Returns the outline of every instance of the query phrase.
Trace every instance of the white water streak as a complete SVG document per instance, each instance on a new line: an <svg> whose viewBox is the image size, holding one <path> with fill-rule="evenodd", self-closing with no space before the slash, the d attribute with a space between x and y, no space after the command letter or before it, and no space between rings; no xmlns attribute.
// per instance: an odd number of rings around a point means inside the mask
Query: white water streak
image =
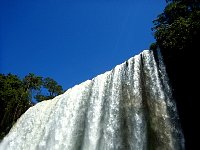
<svg viewBox="0 0 200 150"><path fill-rule="evenodd" d="M172 95L162 58L160 54L156 55L159 61L156 61L152 51L145 50L145 51L122 64L117 66L112 70L105 73L72 88L68 90L63 94L51 100L41 102L31 108L24 114L21 117L13 127L9 133L0 144L0 150L90 150L146 150L150 149L161 150L184 150L184 139L178 121L178 117L175 104Z"/></svg>

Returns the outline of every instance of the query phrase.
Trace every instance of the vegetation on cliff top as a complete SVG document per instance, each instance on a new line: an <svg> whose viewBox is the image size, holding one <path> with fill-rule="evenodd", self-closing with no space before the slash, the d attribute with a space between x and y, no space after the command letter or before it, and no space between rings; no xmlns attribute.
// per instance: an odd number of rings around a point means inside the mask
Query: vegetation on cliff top
<svg viewBox="0 0 200 150"><path fill-rule="evenodd" d="M0 139L2 139L9 131L12 126L21 115L30 107L34 105L34 101L39 101L51 99L58 95L63 93L63 91L62 86L58 85L58 83L52 79L48 77L49 78L43 78L30 73L22 79L15 75L11 74L3 75L5 74L0 74Z"/></svg>

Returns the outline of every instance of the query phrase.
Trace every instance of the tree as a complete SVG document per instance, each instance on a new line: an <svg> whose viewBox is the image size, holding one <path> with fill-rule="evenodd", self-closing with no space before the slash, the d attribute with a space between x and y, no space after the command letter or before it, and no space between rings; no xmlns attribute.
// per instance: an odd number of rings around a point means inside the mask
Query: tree
<svg viewBox="0 0 200 150"><path fill-rule="evenodd" d="M49 94L49 96L55 96L61 94L63 91L62 87L59 85L58 84L56 81L48 77L43 80L43 85L47 90L48 88Z"/></svg>
<svg viewBox="0 0 200 150"><path fill-rule="evenodd" d="M46 94L41 94L41 92L36 95L35 98L39 101L41 101L51 99L58 95L62 94L63 92L62 86L61 85L57 85L59 84L54 80L52 78L46 77L48 78L44 78L42 81L43 90L47 90L48 92L47 96Z"/></svg>
<svg viewBox="0 0 200 150"><path fill-rule="evenodd" d="M16 75L8 74L9 75L0 74L0 139L4 136L5 136L12 126L16 121L31 105L29 101L28 93L24 87L23 83Z"/></svg>
<svg viewBox="0 0 200 150"><path fill-rule="evenodd" d="M168 5L165 7L164 12L159 15L158 15L157 19L153 21L154 25L154 27L152 28L154 32L154 36L156 40L156 45L160 47L162 50L166 50L173 55L176 53L180 53L186 48L195 44L198 42L200 35L200 2L196 0L168 0Z"/></svg>
<svg viewBox="0 0 200 150"><path fill-rule="evenodd" d="M42 85L42 77L38 76L36 76L32 73L30 73L24 77L23 81L24 87L29 94L30 100L31 101L33 97L34 94L36 93L33 93L39 91Z"/></svg>
<svg viewBox="0 0 200 150"><path fill-rule="evenodd" d="M4 75L5 74L0 74L0 140L8 133L10 129L17 120L26 110L32 106L33 106L33 99L35 98L40 101L54 98L56 96L63 93L63 91L62 86L58 85L58 83L52 79L50 78L43 78L39 76L34 75L33 73L30 73L27 75L22 79L21 79L17 76L12 74ZM45 91L45 90L49 92L49 94L41 94L41 91Z"/></svg>

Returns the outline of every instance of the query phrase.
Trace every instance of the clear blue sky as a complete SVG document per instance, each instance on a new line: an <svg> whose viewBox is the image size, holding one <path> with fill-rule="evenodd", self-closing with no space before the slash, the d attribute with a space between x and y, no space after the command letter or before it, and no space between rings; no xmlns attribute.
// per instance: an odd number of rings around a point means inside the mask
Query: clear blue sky
<svg viewBox="0 0 200 150"><path fill-rule="evenodd" d="M106 71L110 70L115 66L144 50L149 48L149 46L154 40L151 29L153 26L152 22L163 10L165 6L165 0L0 0L0 73L12 73L22 77L26 75L30 72L40 76L53 78L66 89L71 87Z"/></svg>

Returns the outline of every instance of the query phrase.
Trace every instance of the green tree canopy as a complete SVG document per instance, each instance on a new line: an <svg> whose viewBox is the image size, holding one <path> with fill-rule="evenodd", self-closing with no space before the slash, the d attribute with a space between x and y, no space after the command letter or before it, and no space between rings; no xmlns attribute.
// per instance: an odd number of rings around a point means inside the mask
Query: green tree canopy
<svg viewBox="0 0 200 150"><path fill-rule="evenodd" d="M8 74L9 75L0 74L0 139L9 131L12 126L21 115L23 113L28 109L31 105L29 97L29 94L25 88L23 83L16 75Z"/></svg>
<svg viewBox="0 0 200 150"><path fill-rule="evenodd" d="M52 78L46 77L48 78L44 78L43 82L43 86L47 89L48 89L50 96L55 96L60 94L64 92L63 91L62 86L58 85L58 83L54 80Z"/></svg>
<svg viewBox="0 0 200 150"><path fill-rule="evenodd" d="M24 79L23 78L24 85L27 90L39 90L42 84L42 77L36 76L32 73L28 73L30 74L26 75Z"/></svg>
<svg viewBox="0 0 200 150"><path fill-rule="evenodd" d="M37 101L41 101L51 99L58 95L62 94L63 93L63 89L62 86L57 83L54 79L47 77L48 78L44 78L42 81L42 90L49 91L45 94L41 94L43 93L45 93L41 91L36 94L35 98Z"/></svg>
<svg viewBox="0 0 200 150"><path fill-rule="evenodd" d="M12 74L4 75L5 74L0 74L0 139L2 139L9 131L12 126L17 120L26 110L32 106L33 106L33 99L37 99L39 101L50 99L51 99L58 95L63 93L63 91L62 86L58 85L58 83L52 79L50 78L43 78L39 76L34 75L33 73L30 73L27 75L22 79L21 79L17 76ZM41 91L45 91L45 90L49 92L47 93L41 94Z"/></svg>
<svg viewBox="0 0 200 150"><path fill-rule="evenodd" d="M154 36L156 40L156 45L160 47L161 49L174 52L180 51L184 49L189 46L193 45L196 41L197 42L200 36L200 2L196 0L167 0L168 3L164 10L164 12L159 15L158 15L157 19L153 21L154 25L154 27L152 28L154 32ZM151 49L155 48L155 44L151 45Z"/></svg>

